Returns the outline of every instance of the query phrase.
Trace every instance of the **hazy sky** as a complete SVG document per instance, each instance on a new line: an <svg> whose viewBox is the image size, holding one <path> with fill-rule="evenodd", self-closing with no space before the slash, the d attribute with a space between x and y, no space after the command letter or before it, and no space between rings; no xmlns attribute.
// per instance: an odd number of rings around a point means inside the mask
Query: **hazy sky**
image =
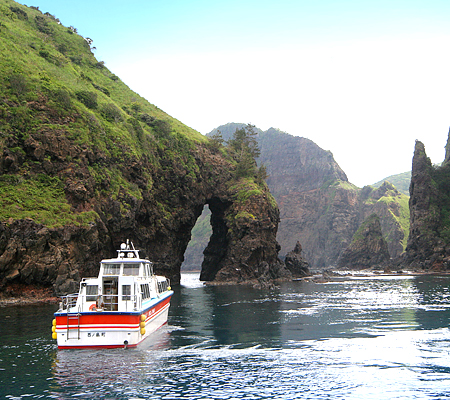
<svg viewBox="0 0 450 400"><path fill-rule="evenodd" d="M28 4L55 15L66 26L74 26L82 36L92 38L96 57L132 89L175 118L204 134L221 125L230 122L251 123L264 130L274 127L293 135L309 138L326 150L330 150L352 183L362 187L390 175L410 170L415 140L422 140L433 163L443 162L450 123L450 0L257 0L139 0L135 1L95 0L31 0Z"/></svg>

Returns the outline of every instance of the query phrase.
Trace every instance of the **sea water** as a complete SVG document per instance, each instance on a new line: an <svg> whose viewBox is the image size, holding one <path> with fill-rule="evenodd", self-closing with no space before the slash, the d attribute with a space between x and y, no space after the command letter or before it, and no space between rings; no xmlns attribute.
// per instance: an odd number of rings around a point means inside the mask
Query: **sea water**
<svg viewBox="0 0 450 400"><path fill-rule="evenodd" d="M11 306L0 308L0 398L15 399L53 398L58 399L440 399L450 398L450 278L433 276L379 276L342 279L336 282L320 283L301 281L285 283L273 290L259 290L243 286L204 286L198 279L198 274L183 274L181 286L175 288L167 324L135 349L87 350L57 350L56 343L51 337L51 322L57 305Z"/></svg>

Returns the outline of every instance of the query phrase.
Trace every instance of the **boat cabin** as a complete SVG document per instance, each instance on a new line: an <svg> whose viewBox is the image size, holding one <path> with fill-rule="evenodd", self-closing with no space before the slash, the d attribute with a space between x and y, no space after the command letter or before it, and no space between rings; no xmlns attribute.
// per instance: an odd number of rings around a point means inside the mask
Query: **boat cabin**
<svg viewBox="0 0 450 400"><path fill-rule="evenodd" d="M116 258L101 261L98 278L82 278L79 294L73 295L72 304L67 304L68 308L76 307L78 312L92 311L101 312L105 311L126 312L139 310L145 307L147 302L158 297L162 293L168 290L169 284L167 278L154 275L152 264L149 260L139 258L138 251L128 245L123 244Z"/></svg>

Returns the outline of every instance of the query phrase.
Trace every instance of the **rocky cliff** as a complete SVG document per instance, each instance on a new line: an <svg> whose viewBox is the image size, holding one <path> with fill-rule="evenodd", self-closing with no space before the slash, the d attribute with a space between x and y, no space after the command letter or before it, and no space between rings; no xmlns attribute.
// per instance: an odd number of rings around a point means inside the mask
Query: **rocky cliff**
<svg viewBox="0 0 450 400"><path fill-rule="evenodd" d="M309 139L293 136L272 128L267 131L258 130L258 140L261 150L259 162L266 166L268 175L267 183L280 208L280 223L277 238L281 246L280 254L284 256L296 246L297 240L301 243L304 256L313 268L327 268L335 266L340 255L352 241L353 236L363 222L373 213L379 216L383 235L387 243L391 258L396 258L404 251L409 230L408 197L397 190L392 184L385 182L378 188L367 186L361 189L350 183L346 175L335 161L331 152L322 149ZM219 127L208 135L220 131L224 139L228 140L236 129L242 128L243 124L230 123Z"/></svg>
<svg viewBox="0 0 450 400"><path fill-rule="evenodd" d="M97 275L99 261L114 254L118 245L129 237L144 255L154 261L156 272L167 275L175 284L180 280L180 266L195 223L205 205L210 205L213 232L202 268L203 280L219 282L249 282L261 285L275 279L290 278L290 273L277 258L279 246L276 240L279 210L266 185L252 177L236 178L236 161L232 153L212 147L207 139L132 92L92 54L89 41L78 35L75 28L62 26L55 17L8 0L0 0L0 181L0 291L18 295L27 286L52 287L57 294L76 291L80 277Z"/></svg>
<svg viewBox="0 0 450 400"><path fill-rule="evenodd" d="M406 253L402 261L403 266L411 267L422 270L450 270L450 144L450 133L446 148L445 160L442 165L438 167L432 166L430 159L426 155L425 148L422 142L416 140L412 166L412 173L410 189L410 230Z"/></svg>

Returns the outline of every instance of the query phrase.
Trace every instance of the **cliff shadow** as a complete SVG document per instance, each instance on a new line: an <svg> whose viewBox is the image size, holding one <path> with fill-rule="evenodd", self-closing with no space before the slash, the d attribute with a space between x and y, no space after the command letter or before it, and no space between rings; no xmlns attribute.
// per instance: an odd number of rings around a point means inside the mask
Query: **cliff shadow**
<svg viewBox="0 0 450 400"><path fill-rule="evenodd" d="M228 245L227 232L228 230L225 219L225 213L230 203L217 198L214 198L207 201L200 216L191 232L191 239L186 249L184 256L184 261L181 267L181 272L196 271L200 271L200 280L205 281L210 281L214 279L221 265L221 261L226 254Z"/></svg>

